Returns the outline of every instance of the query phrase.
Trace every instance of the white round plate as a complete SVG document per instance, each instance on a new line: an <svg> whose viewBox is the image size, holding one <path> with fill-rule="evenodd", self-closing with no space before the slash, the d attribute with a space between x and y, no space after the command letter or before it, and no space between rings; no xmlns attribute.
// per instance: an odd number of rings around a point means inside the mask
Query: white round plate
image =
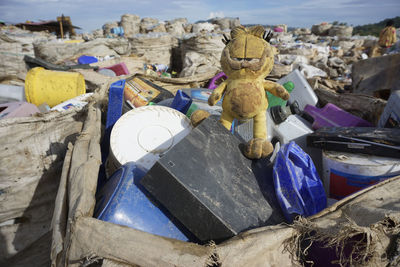
<svg viewBox="0 0 400 267"><path fill-rule="evenodd" d="M112 130L110 141L110 155L116 163L122 165L130 161L135 162L148 170L154 165L156 161L176 144L189 134L192 129L189 119L182 113L172 108L161 106L144 106L130 111L126 113L117 121Z"/></svg>

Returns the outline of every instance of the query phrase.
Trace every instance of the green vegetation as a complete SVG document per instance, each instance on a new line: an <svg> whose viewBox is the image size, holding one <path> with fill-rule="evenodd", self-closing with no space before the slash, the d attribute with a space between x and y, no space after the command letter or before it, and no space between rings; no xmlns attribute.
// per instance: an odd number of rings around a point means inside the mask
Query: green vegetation
<svg viewBox="0 0 400 267"><path fill-rule="evenodd" d="M355 34L362 35L368 35L379 36L380 31L384 28L388 20L390 20L389 18L374 24L368 24L354 27L353 31L353 35L357 35ZM400 16L398 16L396 17L391 19L394 21L394 26L395 28L399 28L400 26Z"/></svg>

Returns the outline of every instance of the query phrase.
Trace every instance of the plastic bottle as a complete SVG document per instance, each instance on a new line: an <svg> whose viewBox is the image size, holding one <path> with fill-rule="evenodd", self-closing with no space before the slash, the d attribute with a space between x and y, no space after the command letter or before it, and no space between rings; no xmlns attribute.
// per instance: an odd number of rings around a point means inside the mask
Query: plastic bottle
<svg viewBox="0 0 400 267"><path fill-rule="evenodd" d="M296 69L276 82L280 84L284 84L290 81L294 84L294 88L290 93L290 97L287 103L292 103L297 100L300 110L304 110L304 107L308 104L314 106L318 103L318 98L313 90L303 75L298 69Z"/></svg>
<svg viewBox="0 0 400 267"><path fill-rule="evenodd" d="M280 98L271 94L270 92L267 92L267 96L269 105L269 107L280 106L286 106L287 101ZM292 81L288 81L282 85L288 92L289 93L291 93L295 87L294 83Z"/></svg>

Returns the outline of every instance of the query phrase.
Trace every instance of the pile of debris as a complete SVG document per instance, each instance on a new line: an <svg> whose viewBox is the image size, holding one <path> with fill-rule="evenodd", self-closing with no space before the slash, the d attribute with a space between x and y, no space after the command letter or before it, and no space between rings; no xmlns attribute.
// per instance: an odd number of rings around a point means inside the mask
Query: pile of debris
<svg viewBox="0 0 400 267"><path fill-rule="evenodd" d="M370 56L377 38L352 36L352 27L323 23L308 29L288 30L286 25L276 25L270 29L275 62L271 73L266 79L278 83L291 94L287 102L267 93L269 107L265 114L268 131L267 139L274 144L274 152L267 159L251 160L242 155L241 144L253 139L253 120L234 120L229 132L218 121L223 109L221 101L210 107L207 99L228 76L221 69L220 58L225 45L223 41L240 22L238 18L220 18L192 24L182 18L164 22L125 13L119 22L106 23L102 29L65 40L45 32L30 32L7 25L0 30L1 53L7 58L0 65L0 131L5 149L0 150L0 197L5 204L0 207L0 234L4 235L0 263L22 264L28 261L42 264L65 265L101 263L105 266L124 264L147 265L194 265L204 266L258 264L268 261L279 263L278 257L287 264L312 262L323 264L326 259L318 256L321 250L330 255L329 262L365 264L396 263L398 251L388 253L388 248L398 237L400 221L395 204L399 194L379 194L400 191L400 129L400 54L395 45L387 56ZM207 110L211 115L195 128L189 121L195 110ZM355 213L354 206L367 214Z"/></svg>

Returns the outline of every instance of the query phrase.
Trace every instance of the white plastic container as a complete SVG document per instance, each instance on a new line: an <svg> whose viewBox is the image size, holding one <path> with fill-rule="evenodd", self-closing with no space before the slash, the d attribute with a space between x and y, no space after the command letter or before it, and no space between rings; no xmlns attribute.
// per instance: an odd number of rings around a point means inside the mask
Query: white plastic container
<svg viewBox="0 0 400 267"><path fill-rule="evenodd" d="M270 115L269 111L267 111L267 140L271 141L275 138L279 141L281 145L289 143L290 141L294 141L311 157L320 177L322 174L322 156L321 149L307 147L306 139L307 135L314 132L312 128L310 123L298 115L292 115L288 116L286 120L281 123L276 125ZM235 126L235 131L242 138L247 142L253 138L253 119L246 122Z"/></svg>
<svg viewBox="0 0 400 267"><path fill-rule="evenodd" d="M268 118L268 122L267 126L268 132L268 139L272 140L274 137L278 139L281 144L285 144L294 141L298 145L311 157L319 175L322 176L322 153L321 149L309 147L308 148L306 139L307 135L314 132L312 128L310 123L298 115L290 115L285 121L277 125L274 124L271 118Z"/></svg>
<svg viewBox="0 0 400 267"><path fill-rule="evenodd" d="M161 156L171 149L176 144L189 134L192 129L189 119L182 113L174 109L168 107L152 105L154 106L145 106L137 108L126 113L116 122L112 130L110 138L110 153L106 165L107 176L111 175L117 168L130 161L134 162L149 170Z"/></svg>
<svg viewBox="0 0 400 267"><path fill-rule="evenodd" d="M383 113L382 114L378 123L378 127L391 128L397 127L396 128L400 127L400 90L397 91L394 91L389 98Z"/></svg>
<svg viewBox="0 0 400 267"><path fill-rule="evenodd" d="M284 77L283 77L276 82L282 85L290 81L294 83L294 88L290 94L289 103L293 103L294 101L298 102L300 110L304 110L304 107L308 104L314 106L318 103L318 98L314 91L310 86L304 76L296 69Z"/></svg>
<svg viewBox="0 0 400 267"><path fill-rule="evenodd" d="M23 86L19 86L3 84L0 84L0 103L14 102L19 101L26 101L25 95L25 91Z"/></svg>
<svg viewBox="0 0 400 267"><path fill-rule="evenodd" d="M323 182L326 193L329 198L340 199L345 197L366 187L386 179L400 174L400 163L399 159L374 156L372 155L347 153L332 151L323 151Z"/></svg>

